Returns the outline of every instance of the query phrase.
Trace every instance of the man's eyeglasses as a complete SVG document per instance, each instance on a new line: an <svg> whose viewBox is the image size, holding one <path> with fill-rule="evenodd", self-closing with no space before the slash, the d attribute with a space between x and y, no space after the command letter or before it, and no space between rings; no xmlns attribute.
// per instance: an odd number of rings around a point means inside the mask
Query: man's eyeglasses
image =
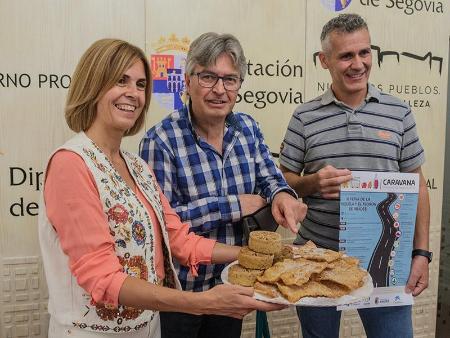
<svg viewBox="0 0 450 338"><path fill-rule="evenodd" d="M236 91L240 89L243 80L236 76L218 76L217 74L209 72L200 72L192 74L198 77L198 82L200 86L207 88L211 88L215 86L219 79L221 79L225 89L231 91Z"/></svg>

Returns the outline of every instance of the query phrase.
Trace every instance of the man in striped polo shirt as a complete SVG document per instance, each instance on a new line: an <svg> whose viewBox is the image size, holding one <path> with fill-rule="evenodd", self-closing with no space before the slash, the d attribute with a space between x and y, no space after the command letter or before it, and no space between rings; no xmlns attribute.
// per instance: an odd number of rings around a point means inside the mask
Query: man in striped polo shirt
<svg viewBox="0 0 450 338"><path fill-rule="evenodd" d="M302 244L310 240L323 247L338 250L339 230L339 202L340 184L351 180L351 170L359 170L401 172L411 172L420 174L420 188L414 242L414 248L419 250L417 255L413 257L410 275L406 290L416 296L428 286L428 264L432 254L428 252L429 232L429 201L427 187L420 168L424 161L424 153L417 134L414 118L409 106L401 100L381 92L368 82L372 61L370 37L366 22L356 14L341 14L328 22L323 28L321 36L322 51L318 54L322 67L329 70L332 81L331 88L322 95L298 107L291 118L282 147L280 159L281 169L289 183L308 206L307 215L298 233L296 244ZM368 337L413 337L411 306L383 307L358 310ZM298 307L297 311L301 322L303 337L339 337L340 312L333 308Z"/></svg>

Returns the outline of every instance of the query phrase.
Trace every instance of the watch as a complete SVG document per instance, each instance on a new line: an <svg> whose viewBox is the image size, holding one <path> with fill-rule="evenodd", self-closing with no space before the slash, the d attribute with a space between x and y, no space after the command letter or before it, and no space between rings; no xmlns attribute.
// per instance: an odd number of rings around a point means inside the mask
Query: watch
<svg viewBox="0 0 450 338"><path fill-rule="evenodd" d="M433 253L430 251L425 250L421 249L414 249L412 252L412 258L416 256L423 256L427 258L429 263L432 261Z"/></svg>

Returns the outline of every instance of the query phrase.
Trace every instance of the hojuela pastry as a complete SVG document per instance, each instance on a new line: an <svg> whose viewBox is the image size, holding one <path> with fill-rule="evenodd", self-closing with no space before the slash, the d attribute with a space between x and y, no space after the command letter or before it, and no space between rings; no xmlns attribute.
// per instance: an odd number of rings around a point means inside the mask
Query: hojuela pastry
<svg viewBox="0 0 450 338"><path fill-rule="evenodd" d="M360 260L358 258L349 256L345 256L341 258L343 259L342 260L348 264L350 265L359 266Z"/></svg>
<svg viewBox="0 0 450 338"><path fill-rule="evenodd" d="M265 296L269 298L276 298L280 296L282 296L281 295L276 285L269 284L263 283L256 281L253 287L254 287L255 292L256 292Z"/></svg>
<svg viewBox="0 0 450 338"><path fill-rule="evenodd" d="M330 269L326 269L318 276L317 281L330 281L346 287L351 290L361 287L363 283L363 279L368 273L353 265L348 267L343 268L341 264L336 264L336 266Z"/></svg>
<svg viewBox="0 0 450 338"><path fill-rule="evenodd" d="M352 290L347 288L347 287L340 285L330 281L320 281L320 283L326 286L330 289L332 293L332 297L330 298L335 298L343 296L349 294Z"/></svg>
<svg viewBox="0 0 450 338"><path fill-rule="evenodd" d="M254 231L250 233L248 246L252 250L259 253L272 254L279 253L281 250L281 235L275 232L265 231Z"/></svg>
<svg viewBox="0 0 450 338"><path fill-rule="evenodd" d="M229 268L228 275L228 279L230 283L245 286L253 286L256 280L257 276L261 275L264 270L248 269L237 264L235 264Z"/></svg>
<svg viewBox="0 0 450 338"><path fill-rule="evenodd" d="M289 270L281 274L280 277L281 281L286 285L295 285L300 286L308 282L313 274L320 274L327 266L327 262L322 262L312 261L300 258L295 260L298 264L297 268Z"/></svg>
<svg viewBox="0 0 450 338"><path fill-rule="evenodd" d="M297 285L299 286L309 281L310 278L313 273L318 274L322 272L327 266L327 262L319 262L307 260L302 258L296 259L286 259L280 262L275 263L272 267L264 271L262 276L258 277L258 281L273 284L281 280L286 285Z"/></svg>
<svg viewBox="0 0 450 338"><path fill-rule="evenodd" d="M238 261L240 265L246 268L251 269L266 269L272 266L273 262L273 255L265 254L257 252L250 250L246 245L240 249L238 256Z"/></svg>
<svg viewBox="0 0 450 338"><path fill-rule="evenodd" d="M297 247L292 247L293 253L294 258L300 257L311 260L318 261L324 261L329 263L343 257L342 253L327 249L322 248L318 248L312 241L308 241L305 245Z"/></svg>
<svg viewBox="0 0 450 338"><path fill-rule="evenodd" d="M329 297L331 294L331 290L327 287L320 283L315 281L310 281L305 284L301 286L287 286L281 283L277 283L278 288L285 298L289 300L289 302L294 303L298 302L301 298L306 297L316 297L320 296Z"/></svg>
<svg viewBox="0 0 450 338"><path fill-rule="evenodd" d="M281 262L277 262L271 267L265 270L263 274L257 278L259 282L266 283L275 284L280 278L281 274L288 271L293 269L300 268L300 264L294 260L290 259L286 259Z"/></svg>
<svg viewBox="0 0 450 338"><path fill-rule="evenodd" d="M311 280L305 284L301 286L287 286L281 283L277 283L278 288L285 298L289 300L292 304L298 302L301 298L306 297L322 297L335 298L340 297L344 295L349 292L349 289L343 289L335 285L334 284L331 288L327 285L316 281Z"/></svg>

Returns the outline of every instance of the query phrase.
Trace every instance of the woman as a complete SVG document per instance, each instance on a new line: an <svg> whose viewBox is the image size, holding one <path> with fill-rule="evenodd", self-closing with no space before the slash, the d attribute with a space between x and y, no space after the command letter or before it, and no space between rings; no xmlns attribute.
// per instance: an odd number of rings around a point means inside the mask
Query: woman
<svg viewBox="0 0 450 338"><path fill-rule="evenodd" d="M191 268L195 275L198 264L223 263L235 260L239 248L228 246L188 233L188 224L182 224L155 182L150 168L136 155L120 150L122 137L136 134L142 127L150 101L151 87L150 69L144 53L138 48L120 40L104 39L94 43L83 55L74 73L66 104L66 120L70 128L78 134L53 153L48 163L39 220L39 235L49 291L49 306L50 318L49 337L108 337L116 333L123 337L160 337L158 311L180 311L195 314L218 314L241 318L253 309L267 311L280 309L280 306L256 301L252 297L253 289L236 286L221 285L202 293L182 292L172 264L172 255Z"/></svg>

